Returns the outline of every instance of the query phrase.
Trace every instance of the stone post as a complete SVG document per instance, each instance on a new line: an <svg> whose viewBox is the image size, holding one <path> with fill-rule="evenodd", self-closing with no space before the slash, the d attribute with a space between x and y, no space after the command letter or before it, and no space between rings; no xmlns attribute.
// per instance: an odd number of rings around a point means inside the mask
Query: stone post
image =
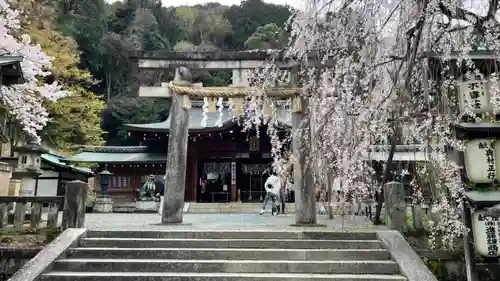
<svg viewBox="0 0 500 281"><path fill-rule="evenodd" d="M162 213L162 224L182 223L183 219L183 211L185 188L186 174L189 118L188 109L184 106L184 99L183 95L177 94L173 94L170 112L171 119L168 143L168 149L166 173L166 180L164 198L164 203ZM177 85L190 85L191 77L189 70L184 67L176 69L175 79L173 83Z"/></svg>
<svg viewBox="0 0 500 281"><path fill-rule="evenodd" d="M331 171L327 171L327 188L328 206L328 211L329 219L333 219L334 218L333 211L333 205L332 207L333 199L333 174Z"/></svg>
<svg viewBox="0 0 500 281"><path fill-rule="evenodd" d="M11 171L11 167L7 163L1 162L0 163L0 196L8 196L9 190L9 183Z"/></svg>
<svg viewBox="0 0 500 281"><path fill-rule="evenodd" d="M383 185L384 193L384 199L386 211L385 214L385 220L387 228L389 229L398 231L403 234L407 232L406 215L406 208L404 192L404 184L397 182L390 182Z"/></svg>
<svg viewBox="0 0 500 281"><path fill-rule="evenodd" d="M18 196L20 195L21 181L21 180L16 179L12 179L9 181L8 190L8 196ZM8 208L9 211L14 210L15 208L16 203L12 203Z"/></svg>
<svg viewBox="0 0 500 281"><path fill-rule="evenodd" d="M63 230L70 228L83 228L85 221L85 212L87 196L88 184L84 182L77 180L66 183L65 190L65 198L63 211L62 226Z"/></svg>
<svg viewBox="0 0 500 281"><path fill-rule="evenodd" d="M244 87L249 86L249 82L250 70L248 69L243 69L237 68L239 69L233 69L232 72L232 86L237 87Z"/></svg>

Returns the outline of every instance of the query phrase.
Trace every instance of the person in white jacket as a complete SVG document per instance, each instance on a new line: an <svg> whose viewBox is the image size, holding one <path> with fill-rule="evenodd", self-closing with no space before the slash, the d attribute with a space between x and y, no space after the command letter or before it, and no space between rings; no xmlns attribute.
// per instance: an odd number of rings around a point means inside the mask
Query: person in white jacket
<svg viewBox="0 0 500 281"><path fill-rule="evenodd" d="M279 194L281 186L281 182L274 171L273 171L269 174L271 174L266 181L264 185L264 186L266 190L266 196L264 200L262 210L260 211L260 215L262 215L265 211L268 200L271 199L272 203L272 215L277 215L277 206L279 199Z"/></svg>

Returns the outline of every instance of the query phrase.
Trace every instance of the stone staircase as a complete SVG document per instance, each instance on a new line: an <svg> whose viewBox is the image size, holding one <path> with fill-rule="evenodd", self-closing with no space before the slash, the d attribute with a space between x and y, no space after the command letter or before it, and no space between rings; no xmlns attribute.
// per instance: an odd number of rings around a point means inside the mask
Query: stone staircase
<svg viewBox="0 0 500 281"><path fill-rule="evenodd" d="M90 231L78 243L52 264L51 269L42 275L41 281L198 281L304 281L308 280L323 281L403 281L408 280L399 274L398 264L390 259L390 253L383 248L375 233L305 232L293 231L287 232L239 231Z"/></svg>

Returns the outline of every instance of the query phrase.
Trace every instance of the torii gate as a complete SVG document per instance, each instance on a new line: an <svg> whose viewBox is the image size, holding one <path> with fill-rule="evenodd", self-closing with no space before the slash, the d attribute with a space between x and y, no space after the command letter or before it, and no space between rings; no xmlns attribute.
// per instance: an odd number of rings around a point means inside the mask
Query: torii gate
<svg viewBox="0 0 500 281"><path fill-rule="evenodd" d="M132 58L137 60L139 69L155 69L176 68L174 82L162 83L162 87L139 87L139 97L163 97L172 99L170 115L176 118L171 118L166 169L166 181L165 198L161 220L162 224L182 223L187 159L189 110L191 106L190 99L212 99L212 103L217 98L230 98L235 104L235 111L242 114L244 97L253 94L262 94L262 91L249 86L248 78L251 70L265 67L265 62L272 56L266 51L247 51L243 52L159 52L137 54ZM300 96L300 89L296 87L297 65L282 59L276 61L276 56L274 63L281 69L289 70L291 84L286 87L277 87L265 90L265 96L274 99L285 99L292 98L292 146L294 158L294 184L297 224L316 224L316 203L312 175L304 164L307 153L302 145L305 135L299 129L305 116L308 107ZM232 87L203 87L199 84L192 83L189 69L220 70L232 69Z"/></svg>

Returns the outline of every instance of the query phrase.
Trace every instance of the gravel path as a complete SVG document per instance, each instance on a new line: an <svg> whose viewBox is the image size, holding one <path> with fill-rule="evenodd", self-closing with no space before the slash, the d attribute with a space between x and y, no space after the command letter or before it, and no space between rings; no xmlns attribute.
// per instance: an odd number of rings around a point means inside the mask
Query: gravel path
<svg viewBox="0 0 500 281"><path fill-rule="evenodd" d="M135 230L175 230L180 229L191 230L292 230L311 229L311 227L297 227L291 225L295 223L295 214L277 216L252 214L184 214L184 224L174 225L160 225L160 217L158 214L123 213L110 213L108 214L86 214L85 227L92 229ZM373 226L371 221L365 217L357 216L355 217L347 216L343 219L340 217L336 217L332 220L328 220L325 216L318 216L318 223L326 225L326 227L315 227L314 229L325 231L375 231L384 228Z"/></svg>

